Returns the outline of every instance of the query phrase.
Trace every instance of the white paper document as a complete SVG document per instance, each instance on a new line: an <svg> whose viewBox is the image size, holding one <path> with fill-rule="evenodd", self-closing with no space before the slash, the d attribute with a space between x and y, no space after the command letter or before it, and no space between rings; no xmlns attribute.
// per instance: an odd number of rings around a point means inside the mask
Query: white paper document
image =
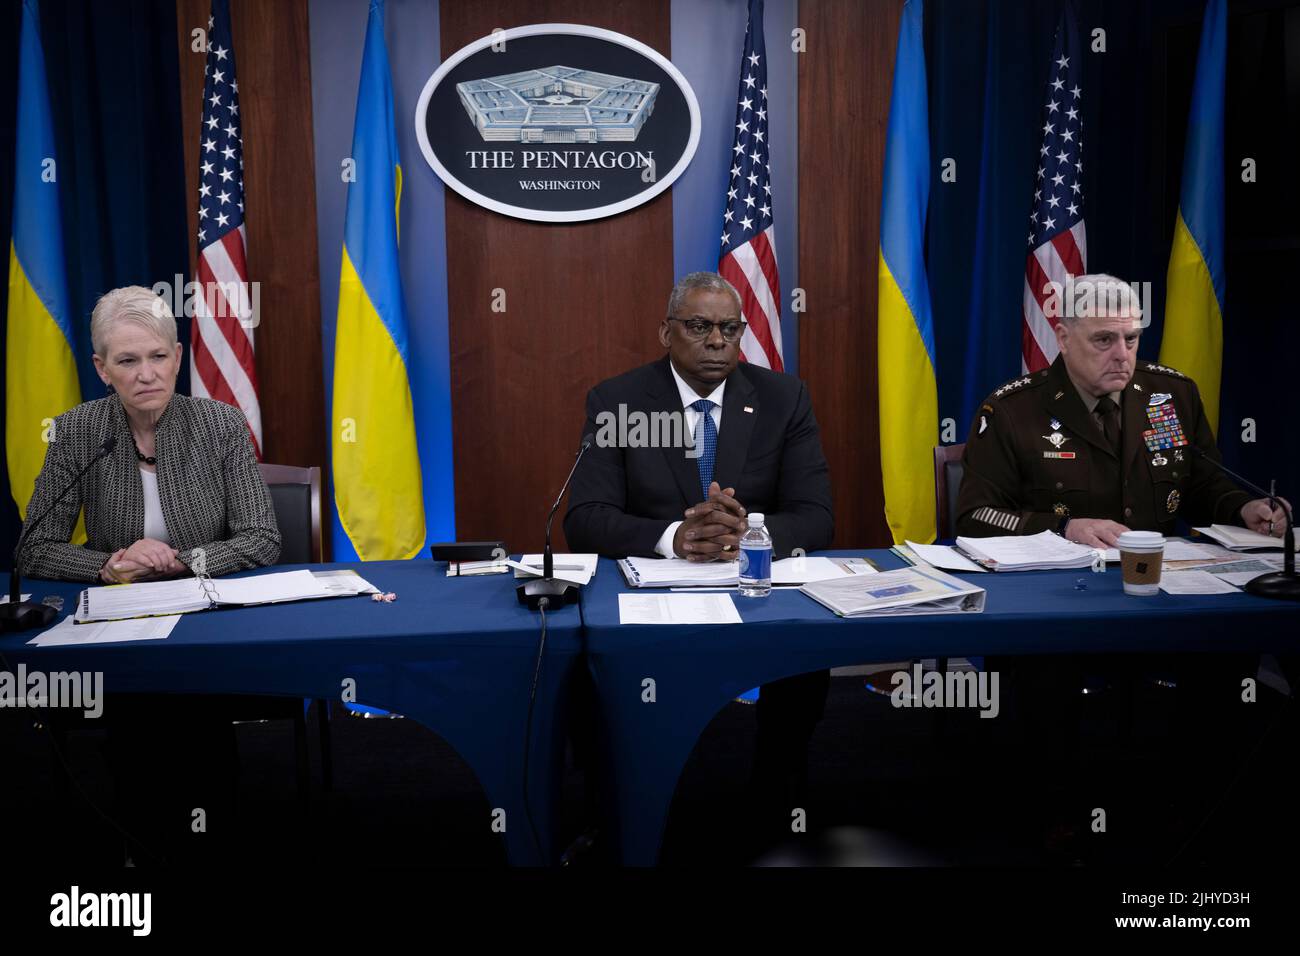
<svg viewBox="0 0 1300 956"><path fill-rule="evenodd" d="M1237 587L1204 569L1166 571L1161 575L1160 589L1171 595L1241 593Z"/></svg>
<svg viewBox="0 0 1300 956"><path fill-rule="evenodd" d="M1207 527L1198 527L1194 530L1215 540L1234 551L1258 549L1284 551L1284 539L1254 532L1242 527L1218 524ZM1296 550L1300 553L1300 543Z"/></svg>
<svg viewBox="0 0 1300 956"><path fill-rule="evenodd" d="M694 562L678 558L669 559L632 557L618 561L629 586L636 588L675 587L735 587L740 583L736 561ZM772 562L772 585L777 586L796 586L811 582L875 573L876 569L860 559L805 556L786 558Z"/></svg>
<svg viewBox="0 0 1300 956"><path fill-rule="evenodd" d="M358 595L379 593L378 589L352 569L330 569L328 570L312 570L312 575L331 592L340 595Z"/></svg>
<svg viewBox="0 0 1300 956"><path fill-rule="evenodd" d="M553 579L582 586L589 583L597 568L598 554L553 554ZM541 577L543 573L544 556L540 554L527 554L522 556L520 561L506 560L506 565L513 569L515 578Z"/></svg>
<svg viewBox="0 0 1300 956"><path fill-rule="evenodd" d="M60 622L27 643L31 646L47 647L52 646L101 644L133 641L166 639L180 619L180 615L142 618L86 624L75 624L71 615L63 618Z"/></svg>
<svg viewBox="0 0 1300 956"><path fill-rule="evenodd" d="M186 613L226 605L252 605L339 596L340 592L328 586L306 569L263 574L240 578L201 579L193 577L164 581L94 587L81 592L75 615L78 623Z"/></svg>
<svg viewBox="0 0 1300 956"><path fill-rule="evenodd" d="M1260 575L1281 570L1283 562L1282 556L1262 556L1205 566L1200 569L1234 585L1241 587Z"/></svg>
<svg viewBox="0 0 1300 956"><path fill-rule="evenodd" d="M738 624L742 621L730 594L722 593L696 594L641 594L619 593L620 624Z"/></svg>
<svg viewBox="0 0 1300 956"><path fill-rule="evenodd" d="M1163 562L1202 561L1212 560L1224 554L1226 550L1212 544L1198 544L1182 538L1166 538L1163 557ZM1106 552L1106 562L1117 562L1121 560L1118 548L1109 548Z"/></svg>
<svg viewBox="0 0 1300 956"><path fill-rule="evenodd" d="M885 615L979 612L983 610L986 594L984 589L934 568L920 566L882 572L876 575L810 583L802 587L801 591L842 617Z"/></svg>
<svg viewBox="0 0 1300 956"><path fill-rule="evenodd" d="M975 537L958 537L956 541L958 549L981 565L993 571L1016 571L1085 568L1092 566L1097 550L1070 541L1048 530L1034 535Z"/></svg>
<svg viewBox="0 0 1300 956"><path fill-rule="evenodd" d="M20 594L20 601L25 602L30 601L32 596L30 593ZM9 603L9 594L4 594L0 599L0 603Z"/></svg>
<svg viewBox="0 0 1300 956"><path fill-rule="evenodd" d="M972 561L950 546L921 544L907 540L906 545L917 558L936 568L961 572L985 572L986 569Z"/></svg>

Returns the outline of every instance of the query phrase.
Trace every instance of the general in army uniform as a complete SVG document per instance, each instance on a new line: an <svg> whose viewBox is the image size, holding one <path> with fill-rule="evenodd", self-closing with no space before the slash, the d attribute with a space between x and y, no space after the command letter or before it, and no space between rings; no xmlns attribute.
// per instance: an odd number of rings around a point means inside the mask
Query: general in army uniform
<svg viewBox="0 0 1300 956"><path fill-rule="evenodd" d="M1075 280L1075 289L1102 289L1111 294L1088 295L1079 309L1067 308L1055 328L1060 353L1051 367L1006 383L987 398L974 419L963 457L964 472L957 503L957 534L968 536L1031 534L1049 530L1091 547L1114 547L1121 531L1153 530L1172 535L1177 517L1191 524L1235 524L1280 536L1284 529L1283 511L1249 495L1200 455L1219 460L1214 438L1194 382L1175 370L1135 359L1141 330L1141 308L1124 282L1101 274Z"/></svg>

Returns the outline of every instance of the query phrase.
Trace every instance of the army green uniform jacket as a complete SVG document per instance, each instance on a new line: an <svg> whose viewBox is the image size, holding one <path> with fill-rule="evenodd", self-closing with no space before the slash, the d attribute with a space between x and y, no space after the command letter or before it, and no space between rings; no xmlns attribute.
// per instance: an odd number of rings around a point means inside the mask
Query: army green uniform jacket
<svg viewBox="0 0 1300 956"><path fill-rule="evenodd" d="M1197 447L1216 460L1220 458L1194 382L1172 369L1140 361L1120 400L1122 454L1117 459L1068 375L1060 356L1051 367L1007 383L990 394L975 416L963 457L964 471L957 502L957 534L968 536L1029 534L1058 529L1064 517L1110 519L1135 530L1157 530L1170 535L1179 516L1191 524L1241 524L1240 508L1253 497L1192 451Z"/></svg>

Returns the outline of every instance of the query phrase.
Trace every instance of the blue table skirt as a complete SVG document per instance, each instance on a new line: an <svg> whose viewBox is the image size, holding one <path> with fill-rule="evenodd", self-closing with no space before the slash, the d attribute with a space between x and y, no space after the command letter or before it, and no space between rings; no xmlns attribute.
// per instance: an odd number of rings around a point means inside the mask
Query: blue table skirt
<svg viewBox="0 0 1300 956"><path fill-rule="evenodd" d="M517 604L511 575L446 578L444 563L418 560L314 566L354 569L382 591L395 591L398 600L388 605L363 597L345 597L248 608L211 610L183 616L167 640L76 647L27 647L35 632L0 637L0 649L13 669L23 662L30 671L103 671L105 692L234 693L341 699L345 678L355 681L356 701L403 714L441 735L474 769L492 807L506 810L504 840L510 861L533 864L554 859L553 830L564 750L561 705L581 651L580 614L574 606L550 613L546 653L533 721L534 749L530 766L530 800L543 849L539 858L524 811L522 779L526 709L540 627L539 615ZM25 579L23 589L37 601L51 594L64 595L69 613L84 585ZM274 567L277 572L306 566Z"/></svg>
<svg viewBox="0 0 1300 956"><path fill-rule="evenodd" d="M647 866L656 860L670 802L682 769L701 732L721 707L748 688L784 677L837 666L918 658L1002 655L1221 652L1295 652L1300 645L1300 604L1268 600L1241 593L1228 595L1131 597L1124 594L1117 566L1100 575L1087 570L964 575L988 590L983 613L842 619L797 590L776 590L766 599L734 597L743 625L619 625L618 593L628 590L615 562L603 560L597 576L584 591L582 607L588 662L597 690L607 735L622 861ZM884 569L905 566L891 551L826 551L826 555L866 555ZM645 679L655 680L655 703L642 701Z"/></svg>

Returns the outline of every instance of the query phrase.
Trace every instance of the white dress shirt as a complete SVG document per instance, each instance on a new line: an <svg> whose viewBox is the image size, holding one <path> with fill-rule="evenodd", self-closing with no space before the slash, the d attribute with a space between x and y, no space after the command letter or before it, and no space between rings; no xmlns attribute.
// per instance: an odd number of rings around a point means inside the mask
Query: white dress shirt
<svg viewBox="0 0 1300 956"><path fill-rule="evenodd" d="M726 382L722 382L707 396L701 396L682 379L670 358L669 363L670 370L678 388L684 414L684 426L690 435L695 436L700 422L701 413L690 407L695 402L703 398L713 402L715 406L709 412L720 435L723 398ZM678 520L670 524L656 545L655 552L664 557L673 557L678 556L672 548L676 533L682 521Z"/></svg>
<svg viewBox="0 0 1300 956"><path fill-rule="evenodd" d="M140 471L143 489L144 507L144 521L143 536L171 545L171 540L168 534L160 500L156 473L141 467Z"/></svg>

